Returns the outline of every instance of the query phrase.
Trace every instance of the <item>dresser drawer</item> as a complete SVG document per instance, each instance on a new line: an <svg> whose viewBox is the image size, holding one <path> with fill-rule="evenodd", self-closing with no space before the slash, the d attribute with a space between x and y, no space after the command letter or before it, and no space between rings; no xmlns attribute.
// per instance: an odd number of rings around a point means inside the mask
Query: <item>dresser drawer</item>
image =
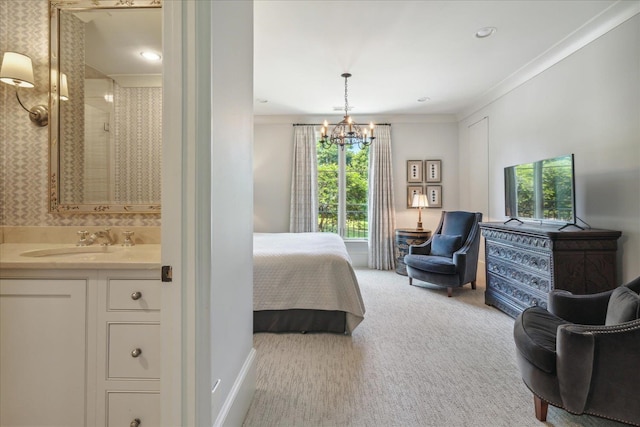
<svg viewBox="0 0 640 427"><path fill-rule="evenodd" d="M108 310L160 310L160 280L150 279L110 279L108 283Z"/></svg>
<svg viewBox="0 0 640 427"><path fill-rule="evenodd" d="M520 267L518 265L506 262L489 257L486 261L486 271L496 276L501 276L507 281L522 287L527 292L534 290L542 292L546 294L550 292L551 288L551 279L549 275L543 274Z"/></svg>
<svg viewBox="0 0 640 427"><path fill-rule="evenodd" d="M519 283L511 281L488 272L486 287L486 292L493 296L495 299L502 300L517 308L521 311L530 306L539 306L546 309L548 296L546 293L537 291L531 288L523 286Z"/></svg>
<svg viewBox="0 0 640 427"><path fill-rule="evenodd" d="M160 375L160 325L156 323L119 323L107 323L108 349L108 365L107 370L109 379L159 379Z"/></svg>
<svg viewBox="0 0 640 427"><path fill-rule="evenodd" d="M160 394L156 392L108 392L107 405L107 427L127 427L131 426L148 427L153 427L160 426Z"/></svg>

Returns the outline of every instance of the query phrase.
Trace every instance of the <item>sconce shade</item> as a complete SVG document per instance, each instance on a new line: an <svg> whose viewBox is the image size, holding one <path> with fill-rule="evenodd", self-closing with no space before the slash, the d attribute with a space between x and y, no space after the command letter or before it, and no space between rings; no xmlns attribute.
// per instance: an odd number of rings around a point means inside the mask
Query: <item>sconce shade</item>
<svg viewBox="0 0 640 427"><path fill-rule="evenodd" d="M34 80L32 62L30 57L16 52L5 52L0 70L0 80L4 83L21 87L30 88L34 88Z"/></svg>
<svg viewBox="0 0 640 427"><path fill-rule="evenodd" d="M69 99L69 93L68 88L67 75L63 73L61 73L60 88L60 95L59 95L61 100L66 101Z"/></svg>
<svg viewBox="0 0 640 427"><path fill-rule="evenodd" d="M413 196L412 203L412 207L417 208L427 207L429 206L427 196L424 194L414 194Z"/></svg>

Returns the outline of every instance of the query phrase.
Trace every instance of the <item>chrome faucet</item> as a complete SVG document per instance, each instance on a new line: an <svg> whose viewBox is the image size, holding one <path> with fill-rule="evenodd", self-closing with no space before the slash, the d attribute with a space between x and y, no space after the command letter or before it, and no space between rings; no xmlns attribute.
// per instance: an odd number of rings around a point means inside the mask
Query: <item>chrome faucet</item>
<svg viewBox="0 0 640 427"><path fill-rule="evenodd" d="M108 246L113 244L113 239L110 233L110 228L105 228L104 230L100 230L92 233L90 235L88 231L78 231L77 233L79 236L79 241L75 244L78 246L87 246L92 244L101 238L104 242L100 243L103 246Z"/></svg>

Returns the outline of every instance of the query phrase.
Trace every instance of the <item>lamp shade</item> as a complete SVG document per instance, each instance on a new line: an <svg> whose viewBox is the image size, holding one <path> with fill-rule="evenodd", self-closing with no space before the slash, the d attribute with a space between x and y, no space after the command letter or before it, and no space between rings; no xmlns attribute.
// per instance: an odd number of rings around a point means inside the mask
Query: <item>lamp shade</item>
<svg viewBox="0 0 640 427"><path fill-rule="evenodd" d="M69 93L68 88L67 75L63 73L61 73L60 88L60 95L59 95L61 100L66 101L69 99Z"/></svg>
<svg viewBox="0 0 640 427"><path fill-rule="evenodd" d="M414 194L413 196L412 203L412 207L417 208L427 207L429 206L427 196L424 194Z"/></svg>
<svg viewBox="0 0 640 427"><path fill-rule="evenodd" d="M5 52L0 70L0 81L7 84L15 85L20 87L33 88L34 86L34 80L32 62L28 56L14 52Z"/></svg>

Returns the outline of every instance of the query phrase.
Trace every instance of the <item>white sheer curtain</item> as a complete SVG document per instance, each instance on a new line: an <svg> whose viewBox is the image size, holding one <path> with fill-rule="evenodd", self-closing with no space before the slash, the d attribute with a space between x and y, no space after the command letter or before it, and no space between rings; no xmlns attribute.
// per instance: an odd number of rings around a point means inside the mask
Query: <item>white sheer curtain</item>
<svg viewBox="0 0 640 427"><path fill-rule="evenodd" d="M394 200L390 125L378 125L376 129L376 138L370 147L369 168L369 202L368 213L369 219L368 264L369 268L384 270L390 270L395 268L394 238L396 221L395 217Z"/></svg>
<svg viewBox="0 0 640 427"><path fill-rule="evenodd" d="M290 232L317 232L318 216L317 173L316 134L314 126L294 126L294 147L292 173L290 217Z"/></svg>

